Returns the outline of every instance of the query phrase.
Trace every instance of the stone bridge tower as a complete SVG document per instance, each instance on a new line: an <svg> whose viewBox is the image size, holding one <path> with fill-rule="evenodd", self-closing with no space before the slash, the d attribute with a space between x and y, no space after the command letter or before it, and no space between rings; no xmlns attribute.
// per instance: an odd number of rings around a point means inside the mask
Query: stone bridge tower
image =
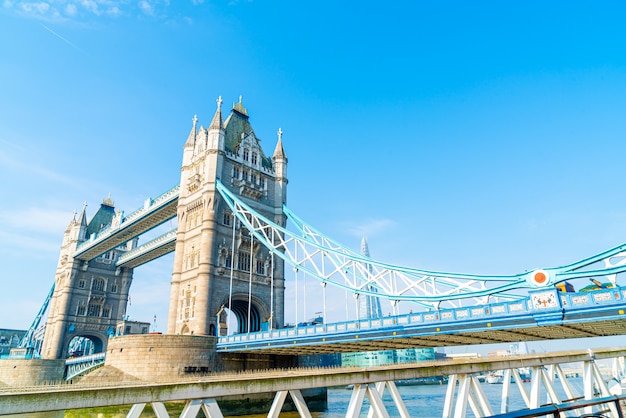
<svg viewBox="0 0 626 418"><path fill-rule="evenodd" d="M136 238L89 261L76 259L73 256L78 246L103 229L120 222L122 215L120 211L115 212L114 203L108 198L103 201L91 220L87 223L86 206L76 219L76 213L65 231L55 277L55 287L48 309L48 315L41 355L47 359L67 358L70 343L74 337L84 337L92 341L95 353L105 351L109 335L114 333L117 322L125 317L129 290L132 280L134 270L127 268L116 268L115 262L121 254L136 246Z"/></svg>
<svg viewBox="0 0 626 418"><path fill-rule="evenodd" d="M281 205L286 202L287 160L282 143L282 130L278 132L277 142L272 158L267 157L249 121L248 113L240 101L235 103L227 119L222 120L221 97L217 100L217 109L208 129L198 125L195 116L192 128L184 147L178 206L178 225L168 321L167 334L224 335L227 331L224 310L228 309L237 320L237 332L257 331L267 327L281 328L284 320L284 265L282 259L270 255L269 251L254 240L245 228L241 227L216 189L215 182L217 178L257 211L278 224L286 225Z"/></svg>

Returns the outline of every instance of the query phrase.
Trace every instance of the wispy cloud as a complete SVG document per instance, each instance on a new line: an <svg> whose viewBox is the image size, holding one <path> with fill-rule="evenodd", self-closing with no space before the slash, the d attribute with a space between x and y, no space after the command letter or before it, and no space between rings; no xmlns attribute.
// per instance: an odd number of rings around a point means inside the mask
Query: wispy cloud
<svg viewBox="0 0 626 418"><path fill-rule="evenodd" d="M33 258L47 258L58 254L62 241L62 234L56 237L48 236L45 238L40 234L36 235L22 231L18 233L0 230L0 247L4 256L9 256L29 254Z"/></svg>
<svg viewBox="0 0 626 418"><path fill-rule="evenodd" d="M154 15L155 11L153 6L149 1L145 0L139 2L139 7L145 15L152 16Z"/></svg>
<svg viewBox="0 0 626 418"><path fill-rule="evenodd" d="M8 169L17 172L21 175L28 173L45 178L52 181L68 185L79 186L79 184L74 176L67 176L61 173L40 165L34 164L21 159L16 155L7 153L6 151L0 150L0 165L4 170ZM4 141L0 141L0 142L4 143Z"/></svg>
<svg viewBox="0 0 626 418"><path fill-rule="evenodd" d="M137 2L125 0L61 0L39 1L17 0L3 0L2 7L6 10L13 11L23 16L45 20L57 21L62 20L74 20L92 17L110 17L115 18L124 16L131 17L138 15L149 16L154 16L166 10L170 4L169 0L142 0ZM200 2L192 1L194 5Z"/></svg>
<svg viewBox="0 0 626 418"><path fill-rule="evenodd" d="M344 223L344 227L349 234L358 237L366 236L368 237L372 237L386 230L394 228L397 224L396 222L390 219L383 218L381 219L368 219L360 221L354 221L352 220Z"/></svg>
<svg viewBox="0 0 626 418"><path fill-rule="evenodd" d="M41 24L42 27L72 47L81 53L86 55L84 51L83 51L77 46L73 43L59 34L43 24Z"/></svg>
<svg viewBox="0 0 626 418"><path fill-rule="evenodd" d="M54 234L59 238L71 219L72 213L62 210L47 210L36 207L20 209L19 211L0 211L0 225L6 226L5 230L8 228L23 230L36 231L42 233Z"/></svg>

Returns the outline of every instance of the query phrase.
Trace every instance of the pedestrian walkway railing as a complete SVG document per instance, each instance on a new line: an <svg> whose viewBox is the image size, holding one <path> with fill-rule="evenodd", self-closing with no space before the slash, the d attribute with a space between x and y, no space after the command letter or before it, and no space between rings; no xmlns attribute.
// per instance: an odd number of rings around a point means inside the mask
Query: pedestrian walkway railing
<svg viewBox="0 0 626 418"><path fill-rule="evenodd" d="M487 418L517 418L550 417L558 418L569 417L592 418L624 418L622 406L626 401L626 395L614 396L596 398L589 400L582 399L556 404L545 405L537 408L520 410L501 414L493 415Z"/></svg>

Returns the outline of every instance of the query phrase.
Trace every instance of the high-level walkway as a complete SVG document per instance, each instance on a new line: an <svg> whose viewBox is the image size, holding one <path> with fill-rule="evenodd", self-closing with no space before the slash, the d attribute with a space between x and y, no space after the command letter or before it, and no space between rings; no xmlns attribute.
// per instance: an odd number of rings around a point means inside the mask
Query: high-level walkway
<svg viewBox="0 0 626 418"><path fill-rule="evenodd" d="M122 218L122 220L118 226L110 227L91 237L85 242L77 248L74 257L81 260L90 260L153 229L168 220L176 217L177 206L179 193L179 186L177 185L156 198L152 199L147 199L143 207ZM168 251L162 251L159 256L164 254ZM172 246L169 251L174 251Z"/></svg>

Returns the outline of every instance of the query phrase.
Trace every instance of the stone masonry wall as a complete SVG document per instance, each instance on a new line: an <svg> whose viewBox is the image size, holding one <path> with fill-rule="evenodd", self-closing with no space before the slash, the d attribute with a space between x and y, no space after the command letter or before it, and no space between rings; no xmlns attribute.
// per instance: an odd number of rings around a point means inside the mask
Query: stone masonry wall
<svg viewBox="0 0 626 418"><path fill-rule="evenodd" d="M48 382L56 382L63 381L63 377L65 368L65 360L27 359L4 359L0 361L0 384L10 386L29 386L36 385Z"/></svg>
<svg viewBox="0 0 626 418"><path fill-rule="evenodd" d="M145 381L153 381L162 378L182 376L192 373L205 373L214 370L216 337L207 336L143 334L114 337L109 339L107 350L105 365L117 368L126 374Z"/></svg>

